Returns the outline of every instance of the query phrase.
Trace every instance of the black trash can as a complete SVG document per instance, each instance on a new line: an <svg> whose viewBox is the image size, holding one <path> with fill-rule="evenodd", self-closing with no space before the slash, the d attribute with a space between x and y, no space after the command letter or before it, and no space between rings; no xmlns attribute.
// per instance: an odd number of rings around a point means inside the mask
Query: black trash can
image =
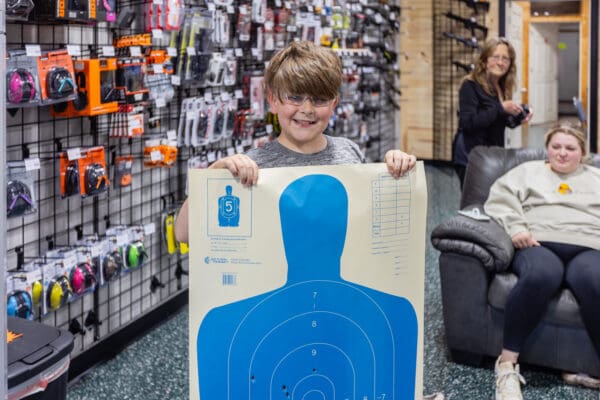
<svg viewBox="0 0 600 400"><path fill-rule="evenodd" d="M73 348L73 336L69 332L37 322L13 317L7 317L8 400L65 400L67 392L68 371L70 360L70 353Z"/></svg>

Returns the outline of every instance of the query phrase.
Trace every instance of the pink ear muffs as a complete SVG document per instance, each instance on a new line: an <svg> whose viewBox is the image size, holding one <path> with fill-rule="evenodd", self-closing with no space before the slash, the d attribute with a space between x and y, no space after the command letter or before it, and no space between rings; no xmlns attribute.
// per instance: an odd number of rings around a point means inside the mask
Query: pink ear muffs
<svg viewBox="0 0 600 400"><path fill-rule="evenodd" d="M7 99L9 103L17 104L27 102L35 99L36 92L35 85L35 80L32 74L27 69L19 68L7 74Z"/></svg>
<svg viewBox="0 0 600 400"><path fill-rule="evenodd" d="M71 288L75 294L81 294L87 289L93 286L96 281L94 273L90 264L86 263L81 263L72 269L70 274Z"/></svg>

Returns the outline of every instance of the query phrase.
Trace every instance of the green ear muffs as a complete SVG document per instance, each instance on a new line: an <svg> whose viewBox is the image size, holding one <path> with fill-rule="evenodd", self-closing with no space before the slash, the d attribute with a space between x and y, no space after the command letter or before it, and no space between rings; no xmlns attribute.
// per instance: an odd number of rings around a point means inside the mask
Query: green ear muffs
<svg viewBox="0 0 600 400"><path fill-rule="evenodd" d="M143 264L143 263L147 258L147 254L143 242L139 241L136 241L127 246L126 254L127 262L127 268L133 269L138 267Z"/></svg>
<svg viewBox="0 0 600 400"><path fill-rule="evenodd" d="M59 275L52 280L48 286L47 304L51 310L56 310L63 306L67 303L71 290L68 278L63 275Z"/></svg>

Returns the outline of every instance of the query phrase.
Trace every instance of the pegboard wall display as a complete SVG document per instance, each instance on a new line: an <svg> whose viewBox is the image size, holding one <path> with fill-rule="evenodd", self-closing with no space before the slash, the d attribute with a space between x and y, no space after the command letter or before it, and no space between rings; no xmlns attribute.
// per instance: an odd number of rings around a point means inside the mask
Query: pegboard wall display
<svg viewBox="0 0 600 400"><path fill-rule="evenodd" d="M489 1L465 0L444 0L434 2L434 118L434 144L433 153L434 159L443 160L451 160L452 154L452 141L458 125L458 93L462 80L474 67L473 63L479 53L488 33L488 28L485 23L490 6Z"/></svg>
<svg viewBox="0 0 600 400"><path fill-rule="evenodd" d="M154 0L147 1L87 0L19 0L7 2L7 95L7 275L8 313L70 330L77 338L72 356L84 354L187 290L188 246L175 240L173 226L177 210L186 196L187 169L205 168L220 157L246 151L278 136L277 118L266 107L262 85L264 66L276 51L295 39L311 40L334 49L342 59L345 74L339 102L328 133L356 140L371 161L380 161L386 150L397 146L398 70L397 57L400 5L376 0L344 1L216 0L212 1Z"/></svg>

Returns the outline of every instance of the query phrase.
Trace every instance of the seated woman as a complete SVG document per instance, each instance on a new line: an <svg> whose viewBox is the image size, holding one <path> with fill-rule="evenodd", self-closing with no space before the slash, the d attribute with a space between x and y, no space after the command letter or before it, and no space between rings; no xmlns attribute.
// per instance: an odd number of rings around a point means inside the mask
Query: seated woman
<svg viewBox="0 0 600 400"><path fill-rule="evenodd" d="M523 400L520 383L526 383L520 373L517 361L524 344L542 318L551 300L563 285L569 288L579 303L583 321L600 358L600 314L597 310L600 298L600 169L586 164L586 145L584 133L568 126L560 126L546 133L547 162L542 160L526 162L519 165L498 179L491 188L489 197L484 206L485 212L501 225L511 237L516 250L511 269L519 276L518 282L511 292L506 302L502 351L495 365L496 389L496 400ZM592 385L598 381L590 376L581 383ZM565 381L572 381L576 374L566 374Z"/></svg>

